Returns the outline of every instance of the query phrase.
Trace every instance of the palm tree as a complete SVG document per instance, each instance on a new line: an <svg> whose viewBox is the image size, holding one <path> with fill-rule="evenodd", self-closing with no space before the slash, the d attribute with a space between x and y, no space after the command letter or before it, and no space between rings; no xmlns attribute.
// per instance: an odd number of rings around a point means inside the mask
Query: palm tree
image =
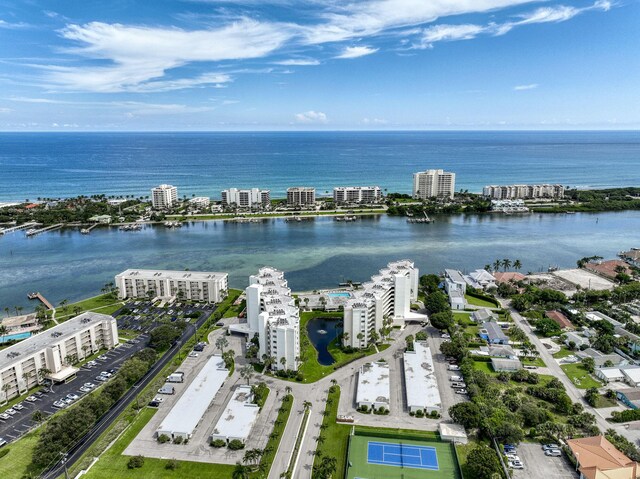
<svg viewBox="0 0 640 479"><path fill-rule="evenodd" d="M306 400L303 403L303 408L306 409L310 409L312 405L312 403L310 401Z"/></svg>
<svg viewBox="0 0 640 479"><path fill-rule="evenodd" d="M9 384L5 384L2 386L2 390L4 394L3 400L4 398L5 403L8 402L8 392L11 387Z"/></svg>
<svg viewBox="0 0 640 479"><path fill-rule="evenodd" d="M216 348L220 350L222 355L224 352L224 350L229 344L228 340L223 336L221 336L216 339L215 344Z"/></svg>
<svg viewBox="0 0 640 479"><path fill-rule="evenodd" d="M325 296L320 296L319 300L324 310L326 308L326 304L327 300L326 300Z"/></svg>
<svg viewBox="0 0 640 479"><path fill-rule="evenodd" d="M350 336L349 332L344 332L342 336L343 342L343 343L347 343L349 342L349 338Z"/></svg>
<svg viewBox="0 0 640 479"><path fill-rule="evenodd" d="M291 386L287 386L284 388L286 395L290 395L292 391L292 390Z"/></svg>
<svg viewBox="0 0 640 479"><path fill-rule="evenodd" d="M513 268L517 271L521 269L522 265L520 260L518 259L516 259L513 263Z"/></svg>
<svg viewBox="0 0 640 479"><path fill-rule="evenodd" d="M6 314L7 318L9 315L10 309L9 307L5 307L4 310Z"/></svg>
<svg viewBox="0 0 640 479"><path fill-rule="evenodd" d="M273 357L264 354L262 358L263 358L263 363L265 371L266 370L270 369L276 361L277 360Z"/></svg>
<svg viewBox="0 0 640 479"><path fill-rule="evenodd" d="M287 362L286 357L284 357L284 356L280 358L280 362L284 369L285 367Z"/></svg>
<svg viewBox="0 0 640 479"><path fill-rule="evenodd" d="M238 462L232 473L232 479L248 479L250 478L251 468L239 462Z"/></svg>
<svg viewBox="0 0 640 479"><path fill-rule="evenodd" d="M505 272L509 267L510 267L512 263L510 259L506 258L502 260L502 264Z"/></svg>
<svg viewBox="0 0 640 479"><path fill-rule="evenodd" d="M240 371L240 374L242 378L247 380L247 385L251 384L250 383L250 379L254 376L254 371L253 367L249 364L243 366Z"/></svg>
<svg viewBox="0 0 640 479"><path fill-rule="evenodd" d="M359 341L359 346L361 346L362 340L363 338L364 340L364 335L361 331L359 334L358 332L357 338Z"/></svg>
<svg viewBox="0 0 640 479"><path fill-rule="evenodd" d="M330 381L333 386L336 386L337 385L337 381L334 377L333 379L330 380L332 381Z"/></svg>
<svg viewBox="0 0 640 479"><path fill-rule="evenodd" d="M495 260L492 266L493 266L493 271L499 271L500 268L502 264L503 263L499 260Z"/></svg>
<svg viewBox="0 0 640 479"><path fill-rule="evenodd" d="M4 343L4 339L8 331L7 327L3 325L0 325L0 335L2 338L2 343Z"/></svg>

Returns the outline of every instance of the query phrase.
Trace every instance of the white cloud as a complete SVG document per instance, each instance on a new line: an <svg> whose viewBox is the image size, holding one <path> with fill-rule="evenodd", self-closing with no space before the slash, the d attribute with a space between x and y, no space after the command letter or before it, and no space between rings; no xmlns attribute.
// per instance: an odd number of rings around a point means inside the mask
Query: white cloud
<svg viewBox="0 0 640 479"><path fill-rule="evenodd" d="M130 118L139 116L160 115L194 113L210 111L214 110L214 107L197 107L180 104L163 104L139 102L132 101L130 102L111 102L110 105L117 107L122 107L126 110L125 115Z"/></svg>
<svg viewBox="0 0 640 479"><path fill-rule="evenodd" d="M334 58L341 59L349 59L356 58L372 54L378 51L378 49L366 46L350 46L352 47L347 47L342 51L343 52Z"/></svg>
<svg viewBox="0 0 640 479"><path fill-rule="evenodd" d="M313 59L289 59L287 60L277 61L273 63L275 64L285 66L313 66L320 65L320 61Z"/></svg>
<svg viewBox="0 0 640 479"><path fill-rule="evenodd" d="M3 107L0 107L0 114L7 113L9 113L13 111L12 109Z"/></svg>
<svg viewBox="0 0 640 479"><path fill-rule="evenodd" d="M525 25L544 23L555 23L567 21L585 12L595 10L608 11L611 7L611 3L607 0L599 0L592 4L581 8L561 5L549 7L543 7L518 16L516 20L509 21L502 23L490 23L485 25L469 24L451 25L445 24L435 25L424 29L419 43L412 45L412 48L430 48L432 44L441 41L469 40L481 35L491 35L498 36L506 34L514 28Z"/></svg>
<svg viewBox="0 0 640 479"><path fill-rule="evenodd" d="M518 91L523 91L530 90L538 88L539 84L535 83L531 84L528 84L518 85L513 88L513 90Z"/></svg>
<svg viewBox="0 0 640 479"><path fill-rule="evenodd" d="M215 80L215 75L203 75L195 79L157 81L169 70L194 62L210 62L264 57L282 46L292 35L288 28L278 25L243 19L217 29L190 31L178 29L140 27L95 22L84 25L71 25L61 31L62 37L81 43L80 47L66 50L92 58L107 60L113 64L106 66L76 67L51 67L48 79L53 85L68 89L99 92L137 91L161 91L198 86L217 85L230 81L227 77L222 81Z"/></svg>
<svg viewBox="0 0 640 479"><path fill-rule="evenodd" d="M324 124L328 122L328 119L326 114L322 112L318 112L311 110L306 112L296 114L295 118L298 123L306 123L304 124L317 123Z"/></svg>
<svg viewBox="0 0 640 479"><path fill-rule="evenodd" d="M384 125L388 124L388 121L384 119L374 118L363 118L362 123L366 125Z"/></svg>
<svg viewBox="0 0 640 479"><path fill-rule="evenodd" d="M28 27L29 25L23 22L13 23L0 19L0 28L5 29L19 29Z"/></svg>

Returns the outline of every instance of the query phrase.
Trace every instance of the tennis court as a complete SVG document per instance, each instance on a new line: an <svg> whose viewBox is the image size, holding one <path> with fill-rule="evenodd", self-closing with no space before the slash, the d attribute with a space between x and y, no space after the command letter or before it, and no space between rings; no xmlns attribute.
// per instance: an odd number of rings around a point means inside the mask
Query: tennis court
<svg viewBox="0 0 640 479"><path fill-rule="evenodd" d="M426 437L422 439L418 436L399 433L377 435L378 431L364 432L360 429L356 429L355 435L350 436L346 479L460 479L459 469L452 444L441 441L435 437Z"/></svg>

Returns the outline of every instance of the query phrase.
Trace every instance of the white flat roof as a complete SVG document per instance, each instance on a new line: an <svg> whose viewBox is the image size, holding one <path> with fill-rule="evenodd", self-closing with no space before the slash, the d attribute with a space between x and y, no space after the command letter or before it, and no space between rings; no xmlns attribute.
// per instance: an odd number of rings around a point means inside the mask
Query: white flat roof
<svg viewBox="0 0 640 479"><path fill-rule="evenodd" d="M220 272L207 272L191 271L169 270L132 269L129 269L117 275L117 277L130 277L140 279L170 279L187 281L204 281L224 278L228 276L228 273Z"/></svg>
<svg viewBox="0 0 640 479"><path fill-rule="evenodd" d="M251 403L252 398L251 387L246 385L242 385L237 387L214 428L211 436L245 441L249 435L259 412L259 406Z"/></svg>
<svg viewBox="0 0 640 479"><path fill-rule="evenodd" d="M21 361L33 354L42 351L53 344L57 344L66 339L73 336L79 332L85 330L94 324L107 322L109 325L116 320L108 315L92 312L86 312L46 330L32 336L14 345L0 351L0 370L15 363L17 361Z"/></svg>
<svg viewBox="0 0 640 479"><path fill-rule="evenodd" d="M601 368L596 371L596 372L608 380L623 377L623 375L620 368Z"/></svg>
<svg viewBox="0 0 640 479"><path fill-rule="evenodd" d="M640 367L632 366L630 367L626 367L622 369L622 373L631 381L635 383L636 383L640 382Z"/></svg>
<svg viewBox="0 0 640 479"><path fill-rule="evenodd" d="M221 356L215 354L207 362L190 384L157 429L158 434L176 434L184 436L188 436L192 434L208 407L228 376L229 371L224 366L224 362Z"/></svg>
<svg viewBox="0 0 640 479"><path fill-rule="evenodd" d="M434 370L432 355L430 349L425 343L414 342L414 351L405 351L404 356L405 386L407 398L407 406L424 408L429 407L441 407L441 400Z"/></svg>
<svg viewBox="0 0 640 479"><path fill-rule="evenodd" d="M388 405L390 401L390 391L389 368L388 364L384 363L375 362L362 365L359 372L356 400L358 404L362 402L375 403L385 403Z"/></svg>

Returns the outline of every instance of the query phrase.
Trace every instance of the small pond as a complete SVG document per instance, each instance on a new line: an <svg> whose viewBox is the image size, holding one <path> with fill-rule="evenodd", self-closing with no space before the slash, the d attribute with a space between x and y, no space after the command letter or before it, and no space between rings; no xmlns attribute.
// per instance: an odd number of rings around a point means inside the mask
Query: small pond
<svg viewBox="0 0 640 479"><path fill-rule="evenodd" d="M318 353L318 360L319 364L326 366L333 364L335 360L329 352L328 347L333 340L342 332L342 327L338 325L340 318L314 318L309 321L306 326L310 341Z"/></svg>

